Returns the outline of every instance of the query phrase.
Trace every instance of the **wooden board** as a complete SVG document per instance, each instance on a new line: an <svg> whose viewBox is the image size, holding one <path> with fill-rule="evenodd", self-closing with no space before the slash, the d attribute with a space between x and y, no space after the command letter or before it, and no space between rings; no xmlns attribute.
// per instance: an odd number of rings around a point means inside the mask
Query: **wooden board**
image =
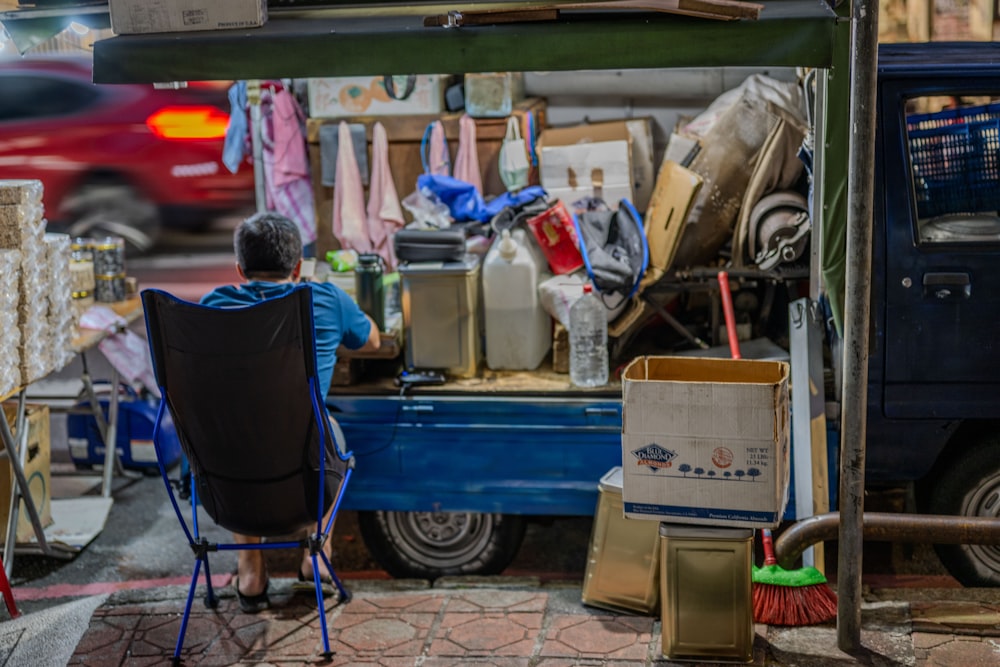
<svg viewBox="0 0 1000 667"><path fill-rule="evenodd" d="M718 20L758 20L764 5L736 0L595 0L591 2L541 2L534 5L530 3L519 5L515 8L497 7L486 9L454 10L448 13L425 17L424 26L468 26L531 21L550 21L558 19L562 10L640 11L675 14Z"/></svg>

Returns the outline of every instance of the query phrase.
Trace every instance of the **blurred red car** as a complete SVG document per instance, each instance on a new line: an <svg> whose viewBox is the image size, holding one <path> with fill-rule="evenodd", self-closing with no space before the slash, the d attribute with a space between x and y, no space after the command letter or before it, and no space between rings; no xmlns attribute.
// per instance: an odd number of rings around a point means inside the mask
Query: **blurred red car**
<svg viewBox="0 0 1000 667"><path fill-rule="evenodd" d="M49 231L64 231L74 236L123 235L132 251L146 252L154 245L163 225L193 230L206 226L218 214L252 206L254 199L253 169L249 160L233 175L222 163L224 138L229 116L228 87L225 83L192 83L187 88L157 89L150 85L102 85L92 83L90 59L63 56L13 59L0 64L0 179L39 179L44 185L43 200Z"/></svg>

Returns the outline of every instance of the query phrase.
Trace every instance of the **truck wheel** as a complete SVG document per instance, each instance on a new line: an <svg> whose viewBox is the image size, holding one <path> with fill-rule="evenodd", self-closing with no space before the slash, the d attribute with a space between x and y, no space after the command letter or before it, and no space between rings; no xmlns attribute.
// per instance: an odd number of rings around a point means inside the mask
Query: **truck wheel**
<svg viewBox="0 0 1000 667"><path fill-rule="evenodd" d="M936 479L929 479L928 483L933 485L929 498L928 509L932 514L1000 518L1000 435L993 434L980 437L956 462L952 464ZM1000 545L971 544L967 545L934 545L937 554L951 575L967 587L1000 587Z"/></svg>
<svg viewBox="0 0 1000 667"><path fill-rule="evenodd" d="M481 575L498 574L513 560L524 536L525 522L521 517L513 515L464 512L417 512L374 511L358 513L359 527L363 540L377 562L393 577L434 579L450 575Z"/></svg>

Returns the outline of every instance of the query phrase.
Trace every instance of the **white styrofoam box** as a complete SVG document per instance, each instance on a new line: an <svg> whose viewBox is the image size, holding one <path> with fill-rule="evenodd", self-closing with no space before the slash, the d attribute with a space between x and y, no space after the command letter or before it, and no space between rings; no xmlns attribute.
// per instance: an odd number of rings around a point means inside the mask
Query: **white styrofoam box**
<svg viewBox="0 0 1000 667"><path fill-rule="evenodd" d="M789 474L789 438L788 363L777 361L683 357L637 357L626 368L622 377L623 407L622 459L624 512L628 518L736 527L774 528L780 523L786 502Z"/></svg>
<svg viewBox="0 0 1000 667"><path fill-rule="evenodd" d="M446 77L439 75L417 75L412 93L405 99L393 99L386 93L383 76L361 76L314 78L308 79L309 116L313 118L335 118L376 115L440 114L444 109L444 97ZM403 85L398 82L394 85L398 95L403 93Z"/></svg>

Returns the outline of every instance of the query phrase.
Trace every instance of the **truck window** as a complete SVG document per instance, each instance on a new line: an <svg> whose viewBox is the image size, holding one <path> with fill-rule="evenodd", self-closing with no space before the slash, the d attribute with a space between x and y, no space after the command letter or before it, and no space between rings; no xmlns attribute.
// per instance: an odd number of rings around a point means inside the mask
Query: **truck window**
<svg viewBox="0 0 1000 667"><path fill-rule="evenodd" d="M910 181L917 220L916 238L920 244L950 243L981 243L1000 242L1000 105L1000 93L994 96L974 95L927 96L908 99L906 110L906 127L911 177Z"/></svg>

